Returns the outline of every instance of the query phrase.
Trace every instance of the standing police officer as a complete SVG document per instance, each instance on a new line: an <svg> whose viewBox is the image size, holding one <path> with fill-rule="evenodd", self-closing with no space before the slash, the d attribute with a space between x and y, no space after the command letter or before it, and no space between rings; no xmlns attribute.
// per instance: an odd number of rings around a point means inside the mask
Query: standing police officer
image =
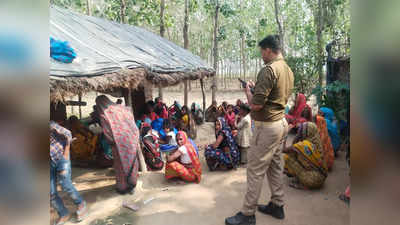
<svg viewBox="0 0 400 225"><path fill-rule="evenodd" d="M256 225L255 212L265 176L267 176L271 193L271 199L268 205L261 205L257 207L259 211L279 219L284 219L284 214L283 207L284 203L283 198L283 165L281 145L288 132L288 125L284 117L285 107L292 92L294 84L294 78L293 73L285 61L281 52L281 45L278 35L269 35L259 43L260 51L265 65L258 74L256 83L254 87L254 95L250 90L254 84L248 83L246 90L248 101L251 105L251 116L254 121L255 128L250 148L247 154L248 163L247 170L247 190L242 210L234 216L226 218L225 223L228 225Z"/></svg>

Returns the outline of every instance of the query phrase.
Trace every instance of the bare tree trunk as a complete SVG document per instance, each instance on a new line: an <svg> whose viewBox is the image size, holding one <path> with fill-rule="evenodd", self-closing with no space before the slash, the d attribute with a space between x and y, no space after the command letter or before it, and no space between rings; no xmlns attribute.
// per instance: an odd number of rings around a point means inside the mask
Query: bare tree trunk
<svg viewBox="0 0 400 225"><path fill-rule="evenodd" d="M160 36L163 37L164 37L165 33L164 18L165 4L165 0L161 0L160 9ZM163 98L163 90L161 86L159 86L158 89L158 95L162 100ZM169 39L171 39L169 31L169 29L168 28L168 33Z"/></svg>
<svg viewBox="0 0 400 225"><path fill-rule="evenodd" d="M242 65L242 54L243 50L242 47L242 43L241 41L239 42L240 48L240 56L238 58L237 62L239 62L239 77L242 78L242 70L243 72Z"/></svg>
<svg viewBox="0 0 400 225"><path fill-rule="evenodd" d="M121 23L126 23L126 0L121 0L120 3L120 13Z"/></svg>
<svg viewBox="0 0 400 225"><path fill-rule="evenodd" d="M322 33L324 26L323 22L322 7L322 0L318 0L318 17L316 18L317 22L317 43L318 59L318 70L319 80L319 84L322 88L323 83L323 79L324 75L323 72L324 52L323 46Z"/></svg>
<svg viewBox="0 0 400 225"><path fill-rule="evenodd" d="M218 39L217 41L218 23L219 7L219 1L217 0L215 9L214 26L214 37L213 35L214 44L213 48L214 58L213 65L214 63L214 69L217 73L218 69ZM213 77L212 92L212 101L215 101L216 99L217 81L217 74Z"/></svg>
<svg viewBox="0 0 400 225"><path fill-rule="evenodd" d="M167 27L167 29L168 39L171 40L171 36L169 27Z"/></svg>
<svg viewBox="0 0 400 225"><path fill-rule="evenodd" d="M285 55L285 50L284 52L285 47L284 40L284 32L282 24L282 21L280 19L280 9L278 0L274 0L275 12L275 16L278 28L279 34L281 45L282 50L282 54Z"/></svg>
<svg viewBox="0 0 400 225"><path fill-rule="evenodd" d="M245 37L243 34L241 42L242 63L243 73L243 80L247 79L246 78L246 74L247 70L246 65L246 61L245 46Z"/></svg>
<svg viewBox="0 0 400 225"><path fill-rule="evenodd" d="M184 48L187 49L189 48L189 43L188 32L189 28L188 25L189 15L189 11L188 0L185 0L184 4L185 8L185 10L184 15L185 13L184 21L183 34L184 44ZM185 80L184 83L184 105L188 106L188 80Z"/></svg>
<svg viewBox="0 0 400 225"><path fill-rule="evenodd" d="M91 4L91 0L86 0L87 8L86 7L87 11L87 15L91 16L92 14Z"/></svg>
<svg viewBox="0 0 400 225"><path fill-rule="evenodd" d="M224 65L224 81L225 89L227 89L227 83L228 73L227 62L225 62Z"/></svg>
<svg viewBox="0 0 400 225"><path fill-rule="evenodd" d="M161 0L160 9L160 36L163 37L164 37L165 33L164 17L165 5L165 0Z"/></svg>

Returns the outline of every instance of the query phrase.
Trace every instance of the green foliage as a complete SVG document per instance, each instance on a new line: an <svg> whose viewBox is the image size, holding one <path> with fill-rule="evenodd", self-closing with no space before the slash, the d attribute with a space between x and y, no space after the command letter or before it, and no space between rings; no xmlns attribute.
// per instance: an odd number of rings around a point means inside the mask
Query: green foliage
<svg viewBox="0 0 400 225"><path fill-rule="evenodd" d="M232 6L225 1L221 4L221 2L223 1L219 0L219 12L226 17L230 17L236 15L235 10L233 10ZM204 0L204 8L208 14L212 15L215 13L215 9L217 5L218 0Z"/></svg>
<svg viewBox="0 0 400 225"><path fill-rule="evenodd" d="M346 117L350 109L350 89L349 84L338 81L336 81L324 87L318 86L313 89L312 93L317 97L320 107L328 107L334 110L335 114L338 118L338 119L347 120Z"/></svg>
<svg viewBox="0 0 400 225"><path fill-rule="evenodd" d="M217 38L218 41L222 41L227 39L226 28L225 26L220 26L222 27L219 27Z"/></svg>
<svg viewBox="0 0 400 225"><path fill-rule="evenodd" d="M218 1L219 5L219 29L217 34L220 60L231 61L223 65L231 65L236 70L231 73L239 74L240 60L240 45L243 37L246 42L243 51L247 64L247 73L254 73L255 59L260 60L260 54L256 44L267 35L278 33L274 8L274 0L189 0L189 28L190 50L212 64L211 60L213 44L213 32L215 9ZM322 8L318 4L318 0L280 0L280 15L285 35L285 56L295 75L295 89L308 95L312 94L314 89L318 83L318 69L325 59L327 54L321 56L318 51L317 34L318 26L322 24L322 42L323 46L334 40L340 43L347 42L348 46L335 49L334 57L350 54L349 42L351 29L350 16L350 0L322 0ZM159 33L160 17L160 0L126 0L126 21L130 24L147 28L155 33ZM166 38L183 47L182 31L184 18L184 0L165 0L166 5L164 21L166 29ZM92 15L116 21L121 21L120 14L120 0L97 0L92 2ZM86 14L86 0L52 0L51 3ZM320 91L323 102L330 102L329 98L321 94L326 92L326 87ZM318 17L321 12L322 20Z"/></svg>
<svg viewBox="0 0 400 225"><path fill-rule="evenodd" d="M199 3L198 1L200 0L190 0L188 1L189 5L189 13L193 13L197 11L199 8Z"/></svg>
<svg viewBox="0 0 400 225"><path fill-rule="evenodd" d="M308 96L312 93L313 89L318 82L318 77L316 74L316 70L314 66L312 64L314 63L312 58L307 56L301 57L287 56L286 60L293 72L295 77L295 92L299 92L303 93Z"/></svg>
<svg viewBox="0 0 400 225"><path fill-rule="evenodd" d="M264 18L259 21L259 25L262 27L266 27L267 25L267 19Z"/></svg>
<svg viewBox="0 0 400 225"><path fill-rule="evenodd" d="M231 5L230 5L226 3L224 3L220 8L220 12L226 17L234 16L237 13L232 9Z"/></svg>

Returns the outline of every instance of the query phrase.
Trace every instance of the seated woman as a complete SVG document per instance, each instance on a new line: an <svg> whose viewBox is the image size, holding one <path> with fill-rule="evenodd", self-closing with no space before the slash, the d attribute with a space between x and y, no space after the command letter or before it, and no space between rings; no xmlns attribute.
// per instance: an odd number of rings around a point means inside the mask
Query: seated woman
<svg viewBox="0 0 400 225"><path fill-rule="evenodd" d="M294 126L295 128L297 124L298 124L309 121L311 122L312 120L312 112L311 107L307 105L305 95L301 93L298 93L296 100L295 105L290 109L288 114L286 114L286 119L289 124Z"/></svg>
<svg viewBox="0 0 400 225"><path fill-rule="evenodd" d="M322 187L327 176L327 169L323 159L322 146L317 128L315 124L311 122L306 122L299 125L298 132L294 142L293 146L285 150L284 158L285 162L285 172L288 176L292 176L294 177L290 184L291 187L299 189L317 189Z"/></svg>
<svg viewBox="0 0 400 225"><path fill-rule="evenodd" d="M148 170L153 171L157 171L162 169L164 165L159 149L158 136L152 133L152 128L148 125L144 124L141 129L141 138L143 145L143 153L144 157Z"/></svg>
<svg viewBox="0 0 400 225"><path fill-rule="evenodd" d="M174 104L172 105L168 108L168 112L169 118L174 119L176 120L176 116L180 116L180 113L179 115L182 106L180 105L178 101L174 101Z"/></svg>
<svg viewBox="0 0 400 225"><path fill-rule="evenodd" d="M182 117L181 118L180 123L180 127L179 125L180 130L185 131L191 139L196 139L197 135L196 124L187 106L183 106L181 112Z"/></svg>
<svg viewBox="0 0 400 225"><path fill-rule="evenodd" d="M77 138L71 143L70 151L71 159L75 160L88 162L94 159L95 154L98 140L98 136L94 134L86 127L82 124L76 116L71 116L68 121L69 126L68 126L72 133L72 137Z"/></svg>
<svg viewBox="0 0 400 225"><path fill-rule="evenodd" d="M326 165L329 171L331 169L334 163L335 155L334 157L334 152L330 137L329 136L326 122L323 116L317 115L316 118L316 123L320 136L322 144L324 156L324 160Z"/></svg>
<svg viewBox="0 0 400 225"><path fill-rule="evenodd" d="M203 111L200 106L200 105L194 102L193 102L191 106L191 112L195 121L197 125L200 125L204 123Z"/></svg>
<svg viewBox="0 0 400 225"><path fill-rule="evenodd" d="M218 102L214 101L212 103L207 109L205 113L205 121L208 122L215 122L217 120L218 116L218 108L217 103Z"/></svg>
<svg viewBox="0 0 400 225"><path fill-rule="evenodd" d="M179 131L176 137L179 147L177 150L167 156L167 162L165 170L165 175L166 179L179 178L185 181L189 182L193 182L200 183L201 179L202 170L201 166L200 161L193 146L190 142L185 132Z"/></svg>
<svg viewBox="0 0 400 225"><path fill-rule="evenodd" d="M153 121L159 118L155 112L154 111L154 103L151 101L147 101L144 109L144 113L142 117L141 116L141 121L146 121L148 120Z"/></svg>
<svg viewBox="0 0 400 225"><path fill-rule="evenodd" d="M325 107L321 107L319 110L319 114L323 116L325 119L328 131L331 141L334 150L335 156L336 156L341 144L340 136L339 135L337 125L334 121L335 116L333 110L329 108Z"/></svg>
<svg viewBox="0 0 400 225"><path fill-rule="evenodd" d="M189 128L189 111L187 106L183 106L181 110L181 119L183 123L182 126L183 124L183 130L187 132Z"/></svg>
<svg viewBox="0 0 400 225"><path fill-rule="evenodd" d="M161 134L162 132L164 120L165 119L159 118L151 122L151 125L152 129L158 132L158 134Z"/></svg>
<svg viewBox="0 0 400 225"><path fill-rule="evenodd" d="M157 97L155 100L155 105L154 110L159 117L165 119L169 118L168 117L168 109L166 105L162 102L162 98L161 97Z"/></svg>
<svg viewBox="0 0 400 225"><path fill-rule="evenodd" d="M208 146L205 150L205 155L206 161L208 166L211 171L215 170L219 168L224 170L229 169L236 168L239 163L240 155L237 144L233 137L231 130L226 124L224 118L219 117L215 123L215 130L216 140L214 144Z"/></svg>

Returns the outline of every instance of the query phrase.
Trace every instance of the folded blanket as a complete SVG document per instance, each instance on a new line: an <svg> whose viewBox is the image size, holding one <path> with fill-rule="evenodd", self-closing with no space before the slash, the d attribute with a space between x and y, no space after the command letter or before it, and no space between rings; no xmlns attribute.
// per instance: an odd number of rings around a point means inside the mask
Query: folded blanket
<svg viewBox="0 0 400 225"><path fill-rule="evenodd" d="M163 144L165 145L160 145L160 151L163 152L170 152L177 149L179 147L176 145Z"/></svg>

